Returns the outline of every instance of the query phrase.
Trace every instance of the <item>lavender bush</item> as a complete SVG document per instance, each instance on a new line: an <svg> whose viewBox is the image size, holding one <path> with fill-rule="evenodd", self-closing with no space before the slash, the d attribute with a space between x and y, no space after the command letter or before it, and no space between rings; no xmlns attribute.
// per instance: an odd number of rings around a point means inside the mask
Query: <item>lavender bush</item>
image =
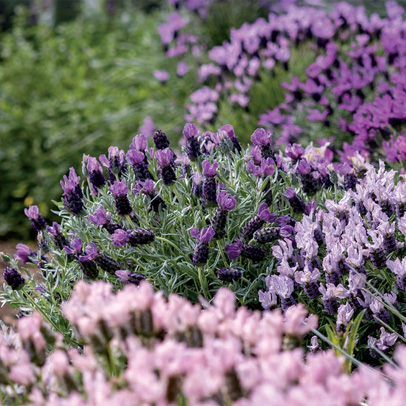
<svg viewBox="0 0 406 406"><path fill-rule="evenodd" d="M74 289L71 299L62 305L62 312L71 325L80 347L69 347L63 341L61 336L52 331L49 324L37 313L18 321L18 334L4 328L0 335L0 395L4 405L118 405L124 402L138 405L251 405L256 404L279 405L284 404L305 405L309 404L339 406L358 405L367 398L369 406L378 406L383 404L400 405L404 392L405 347L399 348L396 355L397 364L385 367L385 377L380 371L361 366L356 373L347 376L342 369L343 360L330 351L316 351L306 355L300 347L304 335L317 326L317 317L308 315L303 306L291 307L284 315L279 311L263 313L253 312L242 306L236 311L234 294L223 287L215 296L212 305L201 308L176 295L170 295L166 301L161 292L155 293L149 283L143 281L139 287L128 285L121 291L113 293L111 284L100 282L89 284L80 281Z"/></svg>

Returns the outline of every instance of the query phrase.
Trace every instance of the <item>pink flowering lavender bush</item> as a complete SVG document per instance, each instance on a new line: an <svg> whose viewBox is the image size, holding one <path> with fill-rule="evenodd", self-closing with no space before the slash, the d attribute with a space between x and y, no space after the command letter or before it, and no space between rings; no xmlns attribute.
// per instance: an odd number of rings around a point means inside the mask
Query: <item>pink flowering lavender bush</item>
<svg viewBox="0 0 406 406"><path fill-rule="evenodd" d="M216 293L212 305L195 305L173 293L166 300L160 291L155 293L152 286L144 281L138 287L131 283L114 294L111 284L100 281L92 284L81 281L75 287L70 299L61 306L63 315L71 326L76 344L72 346L67 345L60 334L53 332L49 324L37 312L19 320L17 333L4 329L0 334L0 395L3 405L54 406L119 405L126 403L137 405L261 405L308 405L355 406L368 399L368 406L378 406L384 404L401 405L400 400L404 394L405 347L397 349L395 367L387 366L384 371L390 381L383 377L380 371L361 366L353 375L344 374L342 367L343 360L330 350L305 354L302 347L304 336L317 326L317 316L309 316L302 305L292 307L284 314L277 310L265 313L253 312L244 307L236 308L235 296L230 290L223 288Z"/></svg>

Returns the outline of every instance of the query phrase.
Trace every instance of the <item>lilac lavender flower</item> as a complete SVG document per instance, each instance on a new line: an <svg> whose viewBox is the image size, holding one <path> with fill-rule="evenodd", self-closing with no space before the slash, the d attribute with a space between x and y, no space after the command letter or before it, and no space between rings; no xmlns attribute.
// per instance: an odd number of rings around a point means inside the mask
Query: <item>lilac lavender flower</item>
<svg viewBox="0 0 406 406"><path fill-rule="evenodd" d="M266 222L273 223L277 216L269 211L267 203L261 203L259 207L258 212L243 228L241 231L241 236L244 241L250 241L253 237L254 233L262 227Z"/></svg>
<svg viewBox="0 0 406 406"><path fill-rule="evenodd" d="M208 244L215 234L215 232L211 226L207 227L209 228L204 228L200 231L195 227L190 230L190 235L198 241L195 246L192 260L194 265L201 265L207 263L208 260L209 250Z"/></svg>
<svg viewBox="0 0 406 406"><path fill-rule="evenodd" d="M233 268L222 268L215 272L218 278L218 279L224 281L228 282L232 282L237 280L241 278L242 274L241 270Z"/></svg>
<svg viewBox="0 0 406 406"><path fill-rule="evenodd" d="M186 139L186 143L185 147L187 156L191 160L195 160L201 154L200 147L198 139L199 131L194 123L186 123L184 127L183 134Z"/></svg>
<svg viewBox="0 0 406 406"><path fill-rule="evenodd" d="M169 147L170 143L166 135L163 131L159 130L158 130L153 133L153 140L155 145L158 150L163 150Z"/></svg>
<svg viewBox="0 0 406 406"><path fill-rule="evenodd" d="M119 281L125 283L132 283L138 286L141 282L141 281L145 280L145 276L143 274L135 272L131 272L127 270L119 270L115 271L115 273L116 277L117 275Z"/></svg>
<svg viewBox="0 0 406 406"><path fill-rule="evenodd" d="M386 254L389 254L397 250L397 241L394 235L395 229L395 223L391 224L387 221L383 221L378 227L378 231L383 235L383 244Z"/></svg>
<svg viewBox="0 0 406 406"><path fill-rule="evenodd" d="M349 303L344 304L346 305L341 305L338 309L336 325L336 329L338 333L344 333L354 313L354 311L351 307Z"/></svg>
<svg viewBox="0 0 406 406"><path fill-rule="evenodd" d="M272 132L268 131L268 133L265 129L261 128L257 128L251 136L251 142L256 146L260 147L261 149L262 157L266 159L267 158L274 158L274 152L272 148Z"/></svg>
<svg viewBox="0 0 406 406"><path fill-rule="evenodd" d="M309 351L313 353L319 350L320 348L320 347L317 336L313 336L311 339L311 345L306 347L310 350Z"/></svg>
<svg viewBox="0 0 406 406"><path fill-rule="evenodd" d="M385 353L389 352L388 351L395 343L397 341L398 335L395 333L390 334L385 331L384 327L381 327L380 330L381 334L379 339L377 339L371 336L368 337L368 347L370 348L372 356L376 356L375 353L374 349L376 348Z"/></svg>
<svg viewBox="0 0 406 406"><path fill-rule="evenodd" d="M119 180L126 171L125 152L117 147L111 146L108 149L108 158L104 154L99 156L100 161L108 170L110 182L112 183L116 180Z"/></svg>
<svg viewBox="0 0 406 406"><path fill-rule="evenodd" d="M144 152L147 148L148 144L147 137L143 134L139 134L135 136L134 137L130 145L130 149L135 149L133 150Z"/></svg>
<svg viewBox="0 0 406 406"><path fill-rule="evenodd" d="M294 276L296 283L303 286L305 292L309 299L313 299L319 297L319 291L318 287L317 282L320 277L320 273L318 269L313 269L311 272L310 269L306 263L304 271L297 271Z"/></svg>
<svg viewBox="0 0 406 406"><path fill-rule="evenodd" d="M164 185L168 185L172 183L176 180L176 174L173 168L172 161L173 163L174 154L172 150L168 148L163 149L155 151L155 158L157 162L158 166L158 170L160 175L163 180Z"/></svg>
<svg viewBox="0 0 406 406"><path fill-rule="evenodd" d="M97 190L102 187L103 187L106 182L106 180L103 175L103 171L101 166L99 162L98 162L96 158L85 155L83 157L83 161L86 165L88 175L92 188L94 194L97 194Z"/></svg>
<svg viewBox="0 0 406 406"><path fill-rule="evenodd" d="M80 178L76 174L73 168L70 168L69 179L64 175L63 179L60 183L62 188L64 192L63 197L64 208L74 215L81 215L84 211L84 204L82 199L83 195L79 182Z"/></svg>
<svg viewBox="0 0 406 406"><path fill-rule="evenodd" d="M217 196L216 200L219 207L216 210L210 223L212 227L215 232L214 238L223 238L225 235L225 230L227 219L228 211L234 210L236 201L235 202L235 197L231 195L226 193L226 191L221 191Z"/></svg>
<svg viewBox="0 0 406 406"><path fill-rule="evenodd" d="M375 297L369 307L372 312L375 319L381 320L385 323L389 323L389 314L388 312L381 301L378 301Z"/></svg>
<svg viewBox="0 0 406 406"><path fill-rule="evenodd" d="M211 165L209 160L205 159L202 163L203 173L204 177L202 185L202 201L204 205L214 205L217 203L216 198L216 182L217 170L219 165L215 160Z"/></svg>
<svg viewBox="0 0 406 406"><path fill-rule="evenodd" d="M46 231L52 235L53 237L53 241L56 247L61 251L64 247L69 245L69 244L66 238L61 231L59 224L55 222L53 222L52 227L48 226L46 227Z"/></svg>
<svg viewBox="0 0 406 406"><path fill-rule="evenodd" d="M294 212L299 213L304 213L305 211L305 205L302 199L298 196L293 188L289 187L288 187L286 191L283 195L283 196L287 198Z"/></svg>
<svg viewBox="0 0 406 406"><path fill-rule="evenodd" d="M13 290L18 290L22 288L25 284L25 280L16 269L9 267L5 267L3 275L3 277L5 281L12 289Z"/></svg>
<svg viewBox="0 0 406 406"><path fill-rule="evenodd" d="M115 202L115 206L118 214L122 216L131 214L132 210L130 203L127 196L128 187L124 179L121 182L115 181L112 186L110 186L109 190L113 195Z"/></svg>
<svg viewBox="0 0 406 406"><path fill-rule="evenodd" d="M35 232L37 232L37 233L46 228L46 223L42 216L39 214L39 210L37 206L33 205L28 208L29 209L24 209L24 212L26 216L30 219L31 223L32 226Z"/></svg>
<svg viewBox="0 0 406 406"><path fill-rule="evenodd" d="M399 258L397 258L393 261L391 260L387 260L386 263L387 267L396 275L396 286L401 290L405 292L406 292L406 258L403 258L401 262Z"/></svg>
<svg viewBox="0 0 406 406"><path fill-rule="evenodd" d="M265 310L271 310L277 307L277 297L275 293L268 291L270 290L266 291L261 290L258 292L259 298L259 300L262 306Z"/></svg>
<svg viewBox="0 0 406 406"><path fill-rule="evenodd" d="M348 293L346 289L340 284L337 286L327 283L325 288L321 283L319 289L322 294L322 298L324 306L324 310L329 313L334 314L337 312L338 308L337 298L343 299L347 297Z"/></svg>
<svg viewBox="0 0 406 406"><path fill-rule="evenodd" d="M146 159L144 152L138 151L140 150L130 149L126 155L128 160L131 164L133 168L136 180L140 181L144 181L152 177L148 169L148 162Z"/></svg>
<svg viewBox="0 0 406 406"><path fill-rule="evenodd" d="M282 309L285 311L291 306L295 304L295 300L293 299L292 294L294 290L294 284L292 279L286 276L282 275L271 275L266 278L266 283L268 288L271 293L278 295L281 300Z"/></svg>
<svg viewBox="0 0 406 406"><path fill-rule="evenodd" d="M189 68L186 62L184 61L180 61L177 66L177 75L181 77L185 75L189 70Z"/></svg>

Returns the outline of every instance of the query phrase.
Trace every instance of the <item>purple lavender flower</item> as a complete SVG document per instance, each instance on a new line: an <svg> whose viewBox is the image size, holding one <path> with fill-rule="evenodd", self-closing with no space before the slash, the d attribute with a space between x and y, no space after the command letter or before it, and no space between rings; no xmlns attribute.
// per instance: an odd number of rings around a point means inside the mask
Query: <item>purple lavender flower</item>
<svg viewBox="0 0 406 406"><path fill-rule="evenodd" d="M214 238L223 238L225 235L225 230L227 219L228 211L235 209L235 197L229 194L227 194L224 190L217 195L217 203L219 207L216 210L210 223L212 227L215 232Z"/></svg>
<svg viewBox="0 0 406 406"><path fill-rule="evenodd" d="M329 313L334 314L338 311L338 305L337 298L344 298L348 296L347 290L340 284L337 286L327 283L325 288L321 283L319 289L322 294L322 298L324 306L324 310Z"/></svg>
<svg viewBox="0 0 406 406"><path fill-rule="evenodd" d="M250 241L253 237L254 233L258 230L267 222L271 223L275 221L276 215L271 213L268 209L268 205L266 203L262 203L259 207L258 212L246 225L241 231L241 236L244 241Z"/></svg>
<svg viewBox="0 0 406 406"><path fill-rule="evenodd" d="M283 195L283 196L287 198L294 212L299 213L304 213L305 211L305 205L302 199L298 196L293 188L289 187L288 187L286 191Z"/></svg>
<svg viewBox="0 0 406 406"><path fill-rule="evenodd" d="M83 157L83 161L86 165L87 171L92 188L94 194L97 194L97 190L102 187L103 187L106 182L106 180L103 175L102 168L100 164L96 158L84 155Z"/></svg>
<svg viewBox="0 0 406 406"><path fill-rule="evenodd" d="M233 127L231 124L227 124L223 126L217 131L221 132L225 132L230 140L232 141L234 151L238 152L238 153L242 151L241 145L240 144L235 134L235 132Z"/></svg>
<svg viewBox="0 0 406 406"><path fill-rule="evenodd" d="M197 242L195 246L192 260L194 265L201 265L207 263L208 259L209 251L208 244L215 234L215 232L211 226L207 228L203 228L199 233L198 229L194 227L190 231L191 236L197 240Z"/></svg>
<svg viewBox="0 0 406 406"><path fill-rule="evenodd" d="M121 268L120 264L112 258L104 254L99 252L99 250L96 245L92 242L90 242L85 250L86 255L78 257L81 262L87 262L94 261L96 265L97 265L103 270L111 274L113 274Z"/></svg>
<svg viewBox="0 0 406 406"><path fill-rule="evenodd" d="M116 247L124 246L125 245L129 242L130 238L130 237L126 230L120 229L117 230L116 229L112 235L111 234L111 239L113 243Z"/></svg>
<svg viewBox="0 0 406 406"><path fill-rule="evenodd" d="M53 237L53 241L56 247L61 251L64 247L69 245L67 240L66 238L61 231L59 224L55 222L54 221L52 227L48 226L46 227L46 231L52 235Z"/></svg>
<svg viewBox="0 0 406 406"><path fill-rule="evenodd" d="M396 275L396 286L401 290L405 292L406 292L406 258L402 259L402 261L398 258L397 257L394 261L390 260L386 261L386 264L389 269Z"/></svg>
<svg viewBox="0 0 406 406"><path fill-rule="evenodd" d="M148 169L148 162L145 158L145 153L134 149L130 149L127 153L127 158L133 167L134 173L136 180L141 181L152 178L152 177Z"/></svg>
<svg viewBox="0 0 406 406"><path fill-rule="evenodd" d="M208 159L202 162L203 173L204 177L202 187L202 200L204 205L212 205L216 204L216 180L217 170L219 166L215 160L212 165Z"/></svg>
<svg viewBox="0 0 406 406"><path fill-rule="evenodd" d="M313 299L319 297L319 291L318 287L317 282L320 277L320 273L318 269L310 270L307 263L303 271L299 271L295 273L295 280L298 284L303 286L305 292L309 299Z"/></svg>
<svg viewBox="0 0 406 406"><path fill-rule="evenodd" d="M266 278L266 283L268 288L271 293L278 295L281 300L282 309L285 311L291 306L295 304L295 300L293 299L292 294L294 290L294 284L292 279L286 276L282 275L271 275Z"/></svg>
<svg viewBox="0 0 406 406"><path fill-rule="evenodd" d="M70 168L69 177L68 179L64 174L63 181L60 182L62 188L64 192L63 197L64 208L74 215L79 215L84 212L83 193L80 187L79 181L80 177L76 175L74 168Z"/></svg>
<svg viewBox="0 0 406 406"><path fill-rule="evenodd" d="M135 194L139 194L141 192L146 195L150 197L150 209L156 212L159 212L159 206L163 210L167 208L166 204L161 197L157 194L157 190L153 187L155 186L153 180L148 179L144 182L138 182L133 191Z"/></svg>
<svg viewBox="0 0 406 406"><path fill-rule="evenodd" d="M257 128L251 136L251 142L256 146L260 147L261 149L261 153L263 158L267 159L268 158L274 158L275 156L274 152L272 148L272 132L270 131L267 132L266 130L262 128Z"/></svg>
<svg viewBox="0 0 406 406"><path fill-rule="evenodd" d="M173 162L174 154L172 150L168 148L163 149L155 151L155 158L157 162L158 166L158 170L160 175L163 180L164 185L168 185L172 183L176 180L176 174L174 170L172 162Z"/></svg>
<svg viewBox="0 0 406 406"><path fill-rule="evenodd" d="M248 170L256 176L262 178L273 175L275 172L275 161L271 158L266 158L268 159L261 158L259 163L257 166L254 161L255 160L248 161L246 165Z"/></svg>
<svg viewBox="0 0 406 406"><path fill-rule="evenodd" d="M109 190L113 195L115 202L115 206L118 214L122 216L129 215L132 211L130 203L127 196L128 187L124 179L121 182L115 181L112 186L110 186Z"/></svg>
<svg viewBox="0 0 406 406"><path fill-rule="evenodd" d="M185 150L186 150L186 154L190 160L194 160L201 154L200 147L198 139L199 131L194 123L186 123L184 127L183 134L186 139Z"/></svg>
<svg viewBox="0 0 406 406"><path fill-rule="evenodd" d="M233 268L222 268L217 271L216 272L218 279L224 281L228 282L232 282L237 280L241 278L242 274L241 270Z"/></svg>
<svg viewBox="0 0 406 406"><path fill-rule="evenodd" d="M165 133L160 130L158 130L154 132L153 136L153 140L155 145L158 150L162 150L168 148L170 144L170 143Z"/></svg>
<svg viewBox="0 0 406 406"><path fill-rule="evenodd" d="M143 274L135 272L131 272L127 270L119 270L115 271L115 273L116 277L117 275L119 281L125 283L132 283L136 285L139 285L142 280L145 280L145 276Z"/></svg>
<svg viewBox="0 0 406 406"><path fill-rule="evenodd" d="M376 356L375 348L379 349L381 352L386 353L389 351L390 347L392 347L395 343L397 341L398 335L395 333L390 334L385 331L384 327L381 327L380 330L381 334L379 339L377 339L371 336L368 337L368 346L370 349L371 354L373 357L377 357Z"/></svg>
<svg viewBox="0 0 406 406"><path fill-rule="evenodd" d="M3 277L5 281L12 289L13 290L18 290L22 288L25 284L25 280L16 269L9 267L5 267L4 274L3 272Z"/></svg>
<svg viewBox="0 0 406 406"><path fill-rule="evenodd" d="M125 153L123 150L119 150L119 148L111 145L108 149L108 158L104 154L99 156L100 161L108 170L110 182L112 183L116 180L116 177L121 180L122 175L126 172L126 168Z"/></svg>
<svg viewBox="0 0 406 406"><path fill-rule="evenodd" d="M130 149L132 149L143 152L147 149L148 144L147 137L143 134L139 134L135 136L134 137L130 145Z"/></svg>
<svg viewBox="0 0 406 406"><path fill-rule="evenodd" d="M242 251L243 245L240 241L241 240L236 239L236 242L231 244L227 244L225 247L225 251L227 254L230 260L233 260L237 258L241 255Z"/></svg>
<svg viewBox="0 0 406 406"><path fill-rule="evenodd" d="M20 243L16 245L17 251L14 257L15 257L16 260L20 260L23 264L34 261L37 255L37 252L32 251L30 247L24 244Z"/></svg>
<svg viewBox="0 0 406 406"><path fill-rule="evenodd" d="M286 147L285 151L285 155L290 158L292 159L292 165L293 165L301 158L305 151L303 147L297 144L288 144Z"/></svg>
<svg viewBox="0 0 406 406"><path fill-rule="evenodd" d="M82 241L80 238L76 239L74 239L76 238L72 239L69 245L69 247L65 246L64 249L67 254L72 255L78 255L82 254Z"/></svg>
<svg viewBox="0 0 406 406"><path fill-rule="evenodd" d="M37 232L37 233L46 228L46 223L42 216L39 214L39 210L37 206L33 205L28 208L29 209L24 209L24 212L26 216L30 219L31 223L32 226L35 232Z"/></svg>

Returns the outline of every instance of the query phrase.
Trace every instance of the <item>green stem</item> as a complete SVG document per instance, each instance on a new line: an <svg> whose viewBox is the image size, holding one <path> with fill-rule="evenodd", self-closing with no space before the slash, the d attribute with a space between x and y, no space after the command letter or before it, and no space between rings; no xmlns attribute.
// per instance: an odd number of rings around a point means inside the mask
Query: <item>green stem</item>
<svg viewBox="0 0 406 406"><path fill-rule="evenodd" d="M217 240L217 246L220 252L220 254L223 260L225 266L228 266L228 262L224 253L223 247L221 247L220 242L221 241Z"/></svg>
<svg viewBox="0 0 406 406"><path fill-rule="evenodd" d="M163 237L157 236L155 236L155 239L166 243L169 244L178 250L178 252L183 253L183 251L177 246L173 243L167 239Z"/></svg>
<svg viewBox="0 0 406 406"><path fill-rule="evenodd" d="M207 282L206 277L205 279L204 273L202 269L202 267L198 267L198 275L200 284L205 296L205 299L210 300L211 298L211 296L208 289Z"/></svg>

